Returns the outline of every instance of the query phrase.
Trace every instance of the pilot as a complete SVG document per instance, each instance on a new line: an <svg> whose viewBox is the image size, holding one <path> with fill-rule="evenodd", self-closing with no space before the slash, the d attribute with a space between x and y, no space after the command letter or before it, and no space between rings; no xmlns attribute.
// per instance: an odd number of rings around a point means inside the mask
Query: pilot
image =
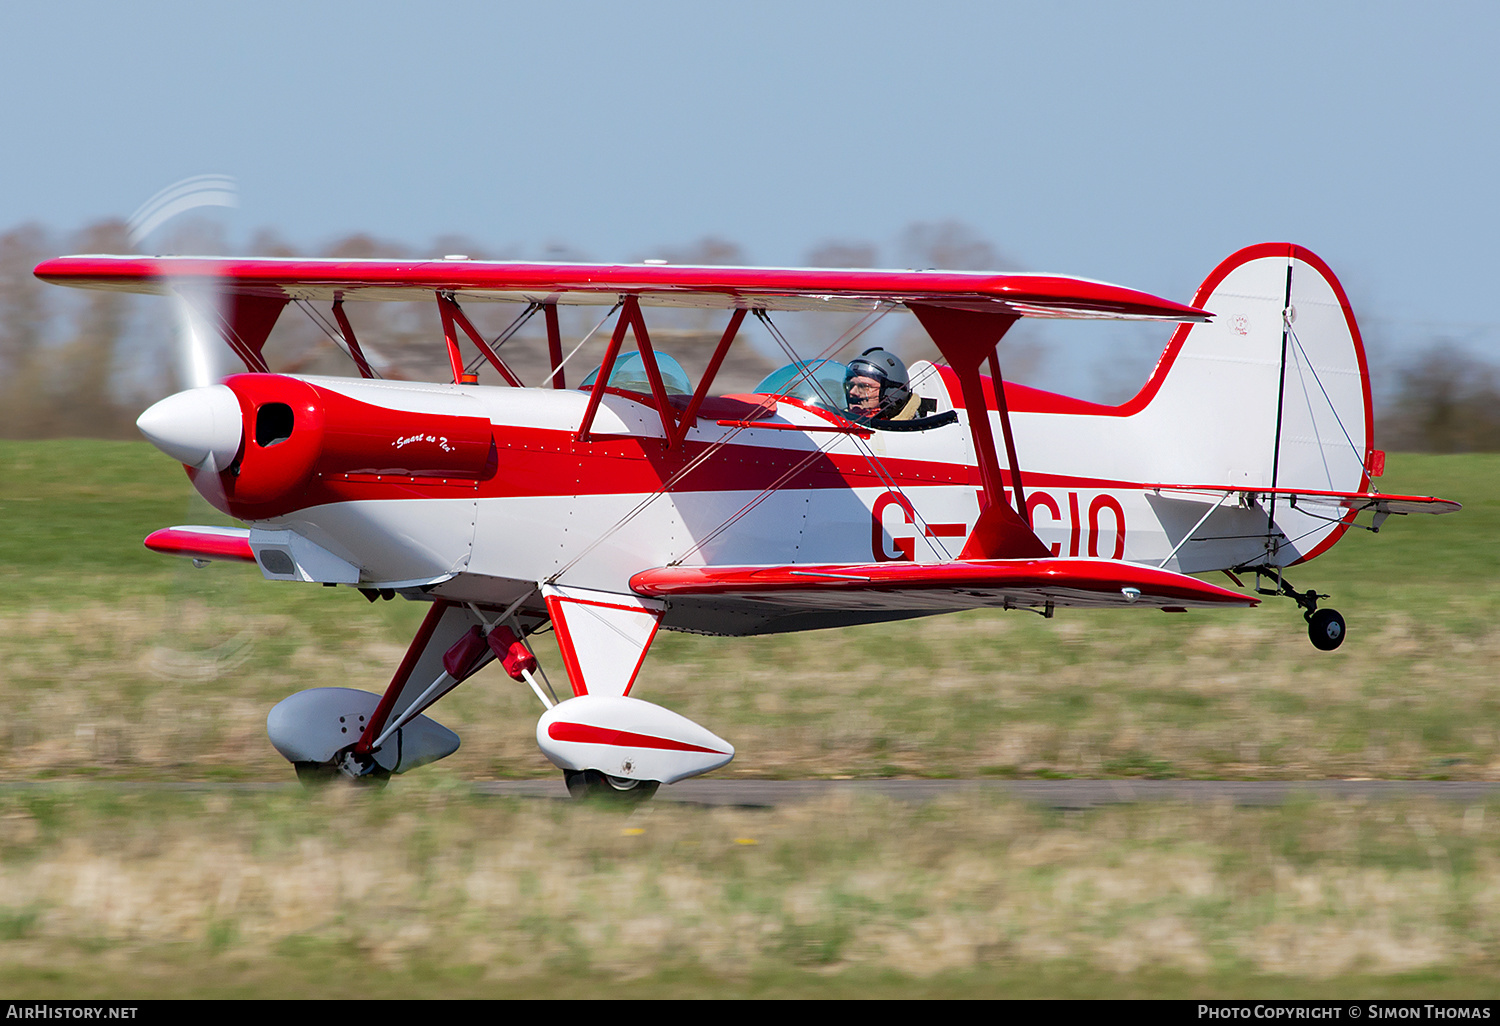
<svg viewBox="0 0 1500 1026"><path fill-rule="evenodd" d="M909 420L916 417L921 399L911 392L906 367L899 357L877 346L867 350L848 364L845 376L846 405L850 416L860 420Z"/></svg>

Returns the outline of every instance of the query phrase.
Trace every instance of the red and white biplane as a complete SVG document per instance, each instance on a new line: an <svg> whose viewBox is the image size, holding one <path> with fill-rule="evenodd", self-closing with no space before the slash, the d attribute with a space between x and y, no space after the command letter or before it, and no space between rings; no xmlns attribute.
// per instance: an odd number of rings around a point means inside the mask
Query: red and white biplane
<svg viewBox="0 0 1500 1026"><path fill-rule="evenodd" d="M543 706L537 742L575 792L638 795L727 764L734 748L708 729L634 695L637 673L658 629L737 636L890 621L982 606L1052 613L1064 607L1163 609L1250 605L1277 593L1299 603L1318 648L1335 649L1345 635L1342 617L1288 584L1282 570L1325 552L1367 511L1374 531L1391 514L1454 511L1456 502L1375 492L1384 456L1372 447L1371 391L1360 335L1342 287L1320 258L1292 244L1242 249L1215 268L1188 306L1098 281L1034 274L420 261L71 256L43 262L36 275L62 285L173 295L214 326L248 371L167 397L140 416L142 433L185 466L199 492L247 527L173 527L150 535L148 547L197 559L253 561L268 580L315 582L430 603L430 609L384 695L342 688L305 690L277 704L267 719L272 743L303 775L380 779L451 754L459 738L423 713L491 660L532 687ZM747 316L809 310L869 314L903 308L918 318L944 360L909 368L922 413L913 420L864 419L847 411L837 348L790 362L750 394L714 395L714 379ZM1147 384L1126 404L1102 406L1002 381L996 343L1020 317L1158 320L1179 323ZM426 383L377 379L342 309L346 301L435 300L452 380ZM281 311L292 301L329 304L358 379L272 374L261 351ZM517 302L546 322L551 375L527 388L461 309L475 302ZM655 306L724 310L723 335L696 387L651 341L645 312ZM558 304L597 304L615 318L605 356L583 387L568 389ZM573 694L562 702L542 686L528 636L551 624ZM463 353L465 336L499 375L505 386L478 386ZM1188 576L1224 570L1238 591Z"/></svg>

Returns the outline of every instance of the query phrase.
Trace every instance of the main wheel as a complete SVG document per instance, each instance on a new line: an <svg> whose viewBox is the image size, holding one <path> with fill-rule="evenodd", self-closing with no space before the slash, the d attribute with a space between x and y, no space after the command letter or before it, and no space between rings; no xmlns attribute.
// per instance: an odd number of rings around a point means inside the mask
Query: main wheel
<svg viewBox="0 0 1500 1026"><path fill-rule="evenodd" d="M371 773L358 777L350 777L331 764L311 762L295 762L294 767L299 781L306 790L319 790L330 786L341 781L347 782L349 786L376 789L383 789L389 782L391 773L377 766Z"/></svg>
<svg viewBox="0 0 1500 1026"><path fill-rule="evenodd" d="M658 781L643 781L611 776L596 770L565 771L564 776L569 793L574 799L608 801L624 804L636 804L650 799L656 792L660 785Z"/></svg>
<svg viewBox="0 0 1500 1026"><path fill-rule="evenodd" d="M1329 651L1337 649L1343 642L1345 635L1345 622L1340 613L1332 609L1326 608L1315 611L1308 619L1310 640L1318 650Z"/></svg>

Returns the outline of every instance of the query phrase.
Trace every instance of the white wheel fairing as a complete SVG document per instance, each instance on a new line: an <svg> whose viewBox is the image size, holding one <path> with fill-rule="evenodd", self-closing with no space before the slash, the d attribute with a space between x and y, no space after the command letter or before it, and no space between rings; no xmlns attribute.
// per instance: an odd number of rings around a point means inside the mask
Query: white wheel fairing
<svg viewBox="0 0 1500 1026"><path fill-rule="evenodd" d="M636 698L590 695L562 701L542 716L536 730L537 743L550 762L565 770L596 770L607 775L629 779L670 783L714 770L727 764L734 756L734 747L698 724L674 712Z"/></svg>
<svg viewBox="0 0 1500 1026"><path fill-rule="evenodd" d="M327 764L341 750L357 742L366 724L380 702L380 696L359 690L344 688L317 688L296 693L278 703L268 714L267 729L272 745L291 763ZM389 772L400 773L444 758L459 749L459 735L426 716L418 715L404 725L374 756L376 764Z"/></svg>

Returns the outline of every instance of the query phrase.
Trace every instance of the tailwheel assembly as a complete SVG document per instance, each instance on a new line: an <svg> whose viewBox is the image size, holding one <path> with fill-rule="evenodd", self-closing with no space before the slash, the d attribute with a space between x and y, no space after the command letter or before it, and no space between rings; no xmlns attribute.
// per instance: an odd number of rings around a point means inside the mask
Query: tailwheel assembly
<svg viewBox="0 0 1500 1026"><path fill-rule="evenodd" d="M1290 597L1303 610L1311 643L1321 651L1333 651L1343 643L1346 632L1345 620L1339 612L1331 608L1318 609L1318 600L1331 597L1311 589L1299 593L1282 576L1279 568L1256 567L1257 580L1255 589L1258 594ZM1264 577L1270 577L1277 585L1273 588L1261 587L1260 580Z"/></svg>
<svg viewBox="0 0 1500 1026"><path fill-rule="evenodd" d="M579 800L591 800L621 804L637 804L650 799L660 786L660 782L630 779L608 775L596 770L588 769L578 771L564 770L565 783L571 796Z"/></svg>

